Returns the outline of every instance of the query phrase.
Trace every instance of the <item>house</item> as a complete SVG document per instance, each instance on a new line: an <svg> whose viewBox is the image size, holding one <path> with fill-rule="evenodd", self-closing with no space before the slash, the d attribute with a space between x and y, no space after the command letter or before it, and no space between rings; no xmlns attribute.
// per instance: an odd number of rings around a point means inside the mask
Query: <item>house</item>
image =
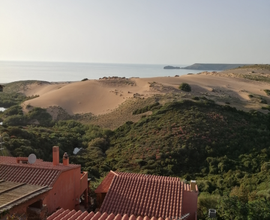
<svg viewBox="0 0 270 220"><path fill-rule="evenodd" d="M191 184L182 183L179 178L130 173L116 172L110 171L108 174L95 191L97 198L97 205L101 213L105 212L109 214L113 213L115 216L116 214L132 216L130 215L152 218L152 217L165 219L168 218L179 218L187 214L189 215L187 219L192 220L197 219L197 208L198 188L195 181L191 181Z"/></svg>
<svg viewBox="0 0 270 220"><path fill-rule="evenodd" d="M89 188L88 179L88 172L81 172L81 165L69 164L69 159L67 154L65 153L63 157L63 163L59 163L59 147L55 146L53 149L53 162L46 162L38 158L34 163L28 163L28 158L22 157L12 157L0 156L0 180L9 181L13 182L39 186L44 187L46 186L51 188L44 198L43 203L48 207L48 215L60 208L69 209L79 209L81 198L84 197L84 205L88 206L88 192Z"/></svg>

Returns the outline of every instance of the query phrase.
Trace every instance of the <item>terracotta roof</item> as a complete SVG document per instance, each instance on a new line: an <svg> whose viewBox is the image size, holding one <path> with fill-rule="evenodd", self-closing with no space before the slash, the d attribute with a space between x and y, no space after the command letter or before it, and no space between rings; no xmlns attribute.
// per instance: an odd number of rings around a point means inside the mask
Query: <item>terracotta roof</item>
<svg viewBox="0 0 270 220"><path fill-rule="evenodd" d="M138 178L139 177L149 179L158 179L162 180L163 179L170 180L174 180L179 181L180 179L176 177L170 177L160 176L150 175L134 173L129 173L113 171L110 171L108 174L97 188L95 191L95 193L104 193L108 192L109 189L113 179L116 176L126 176L134 178Z"/></svg>
<svg viewBox="0 0 270 220"><path fill-rule="evenodd" d="M53 162L47 162L40 159L37 159L34 164L25 164L17 163L17 160L16 160L18 157L12 157L4 156L0 156L0 165L3 164L7 164L21 166L28 167L43 168L47 168L57 170L68 170L76 168L82 166L75 164L70 164L67 166L65 166L61 163L58 164L60 165L53 165ZM29 158L25 157L19 157L20 158L18 159L26 160Z"/></svg>
<svg viewBox="0 0 270 220"><path fill-rule="evenodd" d="M31 185L22 183L9 182L1 180L0 181L0 213L5 210L8 210L15 206L19 205L25 202L50 190L50 188L42 186Z"/></svg>
<svg viewBox="0 0 270 220"><path fill-rule="evenodd" d="M8 165L0 164L0 179L3 179L7 181L11 181L21 183L25 183L34 185L45 186L52 186L55 181L58 177L62 171L51 169L46 168L28 167L12 165Z"/></svg>
<svg viewBox="0 0 270 220"><path fill-rule="evenodd" d="M95 191L95 193L103 193L108 192L109 189L111 184L114 177L114 176L118 176L120 174L115 173L117 172L110 171L108 174L97 188Z"/></svg>
<svg viewBox="0 0 270 220"><path fill-rule="evenodd" d="M80 210L76 212L75 210L65 210L61 208L62 209L57 210L57 211L47 218L47 220L68 220L66 219L73 220L150 220L150 218L146 217L142 218L144 217L139 216L137 217L133 215L129 216L126 214L123 215L119 214L115 215L111 213L111 214L105 213L107 212L102 213L98 212L97 213L91 212L89 213L85 211L85 212L80 211ZM157 220L156 218L152 217L151 220ZM164 220L161 218L157 219L159 220Z"/></svg>
<svg viewBox="0 0 270 220"><path fill-rule="evenodd" d="M45 162L39 159L33 164L27 164L17 163L16 157L10 157L0 156L0 179L3 179L7 181L11 181L15 182L24 183L42 186L52 186L53 184L61 173L68 170L80 167L80 165L71 164L67 166L64 166L61 164L54 166L52 162ZM22 159L28 159L26 158L19 158Z"/></svg>
<svg viewBox="0 0 270 220"><path fill-rule="evenodd" d="M169 177L148 175L131 173L126 173L112 172L114 176L106 196L102 204L100 211L110 213L123 215L123 214L140 216L159 217L165 218L180 217L182 213L182 206L183 190L188 189L187 185L180 181L180 179L175 177Z"/></svg>

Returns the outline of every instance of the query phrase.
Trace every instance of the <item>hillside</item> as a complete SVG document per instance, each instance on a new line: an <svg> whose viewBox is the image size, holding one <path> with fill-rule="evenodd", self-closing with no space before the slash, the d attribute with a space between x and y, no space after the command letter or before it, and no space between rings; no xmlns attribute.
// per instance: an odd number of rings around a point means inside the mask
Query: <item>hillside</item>
<svg viewBox="0 0 270 220"><path fill-rule="evenodd" d="M255 111L246 112L237 110L227 105L217 105L214 101L203 96L176 101L171 97L170 101L164 101L161 97L154 97L151 103L146 104L143 108L134 109L133 116L137 117L138 123L129 121L114 130L106 130L94 125L85 125L72 120L55 122L44 109L34 108L23 116L20 106L14 106L3 113L10 125L0 126L1 141L5 143L6 153L16 156L27 156L31 153L35 153L37 157L46 160L51 160L51 146L59 145L61 156L65 151L69 154L71 163L81 164L83 170L88 171L92 181L91 186L95 188L109 170L125 171L170 176L180 176L184 182L196 179L200 190L198 214L200 219L205 219L209 208L219 208L219 215L223 215L230 206L231 202L236 202L240 208L236 208L237 213L242 206L251 211L256 204L256 211L267 216L270 205L270 174L270 114L265 114ZM24 125L21 120L37 120L41 124L26 126L15 126ZM82 148L78 155L73 155L74 148Z"/></svg>
<svg viewBox="0 0 270 220"><path fill-rule="evenodd" d="M199 176L211 174L221 174L233 170L239 169L244 172L259 172L263 163L268 161L270 157L269 145L270 146L269 132L270 124L269 117L260 113L246 113L227 106L220 106L215 104L211 101L205 99L201 99L197 101L191 101L175 102L166 104L158 110L155 110L153 114L142 118L139 122L135 123L128 122L124 125L115 130L114 135L111 139L111 147L107 152L107 157L106 161L112 165L114 169L133 170L140 172L163 175L172 175L181 176L190 175L196 178L196 173L200 173ZM253 163L244 163L246 159L240 157L245 154L250 155L253 159ZM268 155L263 159L260 154ZM265 149L265 153L260 152Z"/></svg>
<svg viewBox="0 0 270 220"><path fill-rule="evenodd" d="M242 66L249 65L247 64L225 64L219 63L221 64L213 63L196 63L189 66L183 67L182 69L200 70L205 70L220 71L230 69L236 68Z"/></svg>

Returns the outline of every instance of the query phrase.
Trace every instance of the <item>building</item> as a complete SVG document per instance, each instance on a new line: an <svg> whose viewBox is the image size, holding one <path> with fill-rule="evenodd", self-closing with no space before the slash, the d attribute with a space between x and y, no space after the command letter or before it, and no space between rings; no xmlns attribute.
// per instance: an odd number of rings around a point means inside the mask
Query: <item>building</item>
<svg viewBox="0 0 270 220"><path fill-rule="evenodd" d="M47 214L47 208L43 205L43 201L46 196L51 188L46 186L41 186L33 185L22 183L17 183L8 181L0 180L0 218L6 219L6 215L10 213L14 214L15 213L19 214L20 218L23 219L30 217L36 219L45 219Z"/></svg>
<svg viewBox="0 0 270 220"><path fill-rule="evenodd" d="M48 211L48 215L60 208L69 209L74 209L78 210L80 205L81 197L84 196L84 205L87 206L88 202L88 192L89 188L88 179L88 172L81 172L81 165L69 164L69 159L67 154L65 153L63 157L63 163L59 163L59 147L53 147L53 162L46 162L40 159L31 164L28 162L28 158L20 157L12 157L0 156L0 180L32 185L51 188L43 199L43 204L46 204Z"/></svg>
<svg viewBox="0 0 270 220"><path fill-rule="evenodd" d="M97 198L97 204L101 213L105 213L117 215L118 214L123 215L125 214L129 216L133 215L137 217L139 216L151 218L153 217L166 219L167 218L179 218L184 215L189 214L187 219L192 220L197 219L197 208L198 188L195 181L192 181L191 184L182 183L179 178L130 173L115 172L111 171L105 178L95 191Z"/></svg>

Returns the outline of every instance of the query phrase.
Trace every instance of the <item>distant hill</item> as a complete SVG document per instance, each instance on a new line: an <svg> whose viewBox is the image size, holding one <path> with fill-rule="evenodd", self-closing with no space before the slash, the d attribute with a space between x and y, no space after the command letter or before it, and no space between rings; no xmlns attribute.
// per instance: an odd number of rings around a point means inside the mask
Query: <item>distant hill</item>
<svg viewBox="0 0 270 220"><path fill-rule="evenodd" d="M165 66L164 69L180 69L180 67L170 66Z"/></svg>
<svg viewBox="0 0 270 220"><path fill-rule="evenodd" d="M188 66L182 68L182 69L186 69L201 70L215 70L219 71L224 70L236 68L241 66L250 65L248 64L215 64L199 63L195 63L195 64Z"/></svg>

